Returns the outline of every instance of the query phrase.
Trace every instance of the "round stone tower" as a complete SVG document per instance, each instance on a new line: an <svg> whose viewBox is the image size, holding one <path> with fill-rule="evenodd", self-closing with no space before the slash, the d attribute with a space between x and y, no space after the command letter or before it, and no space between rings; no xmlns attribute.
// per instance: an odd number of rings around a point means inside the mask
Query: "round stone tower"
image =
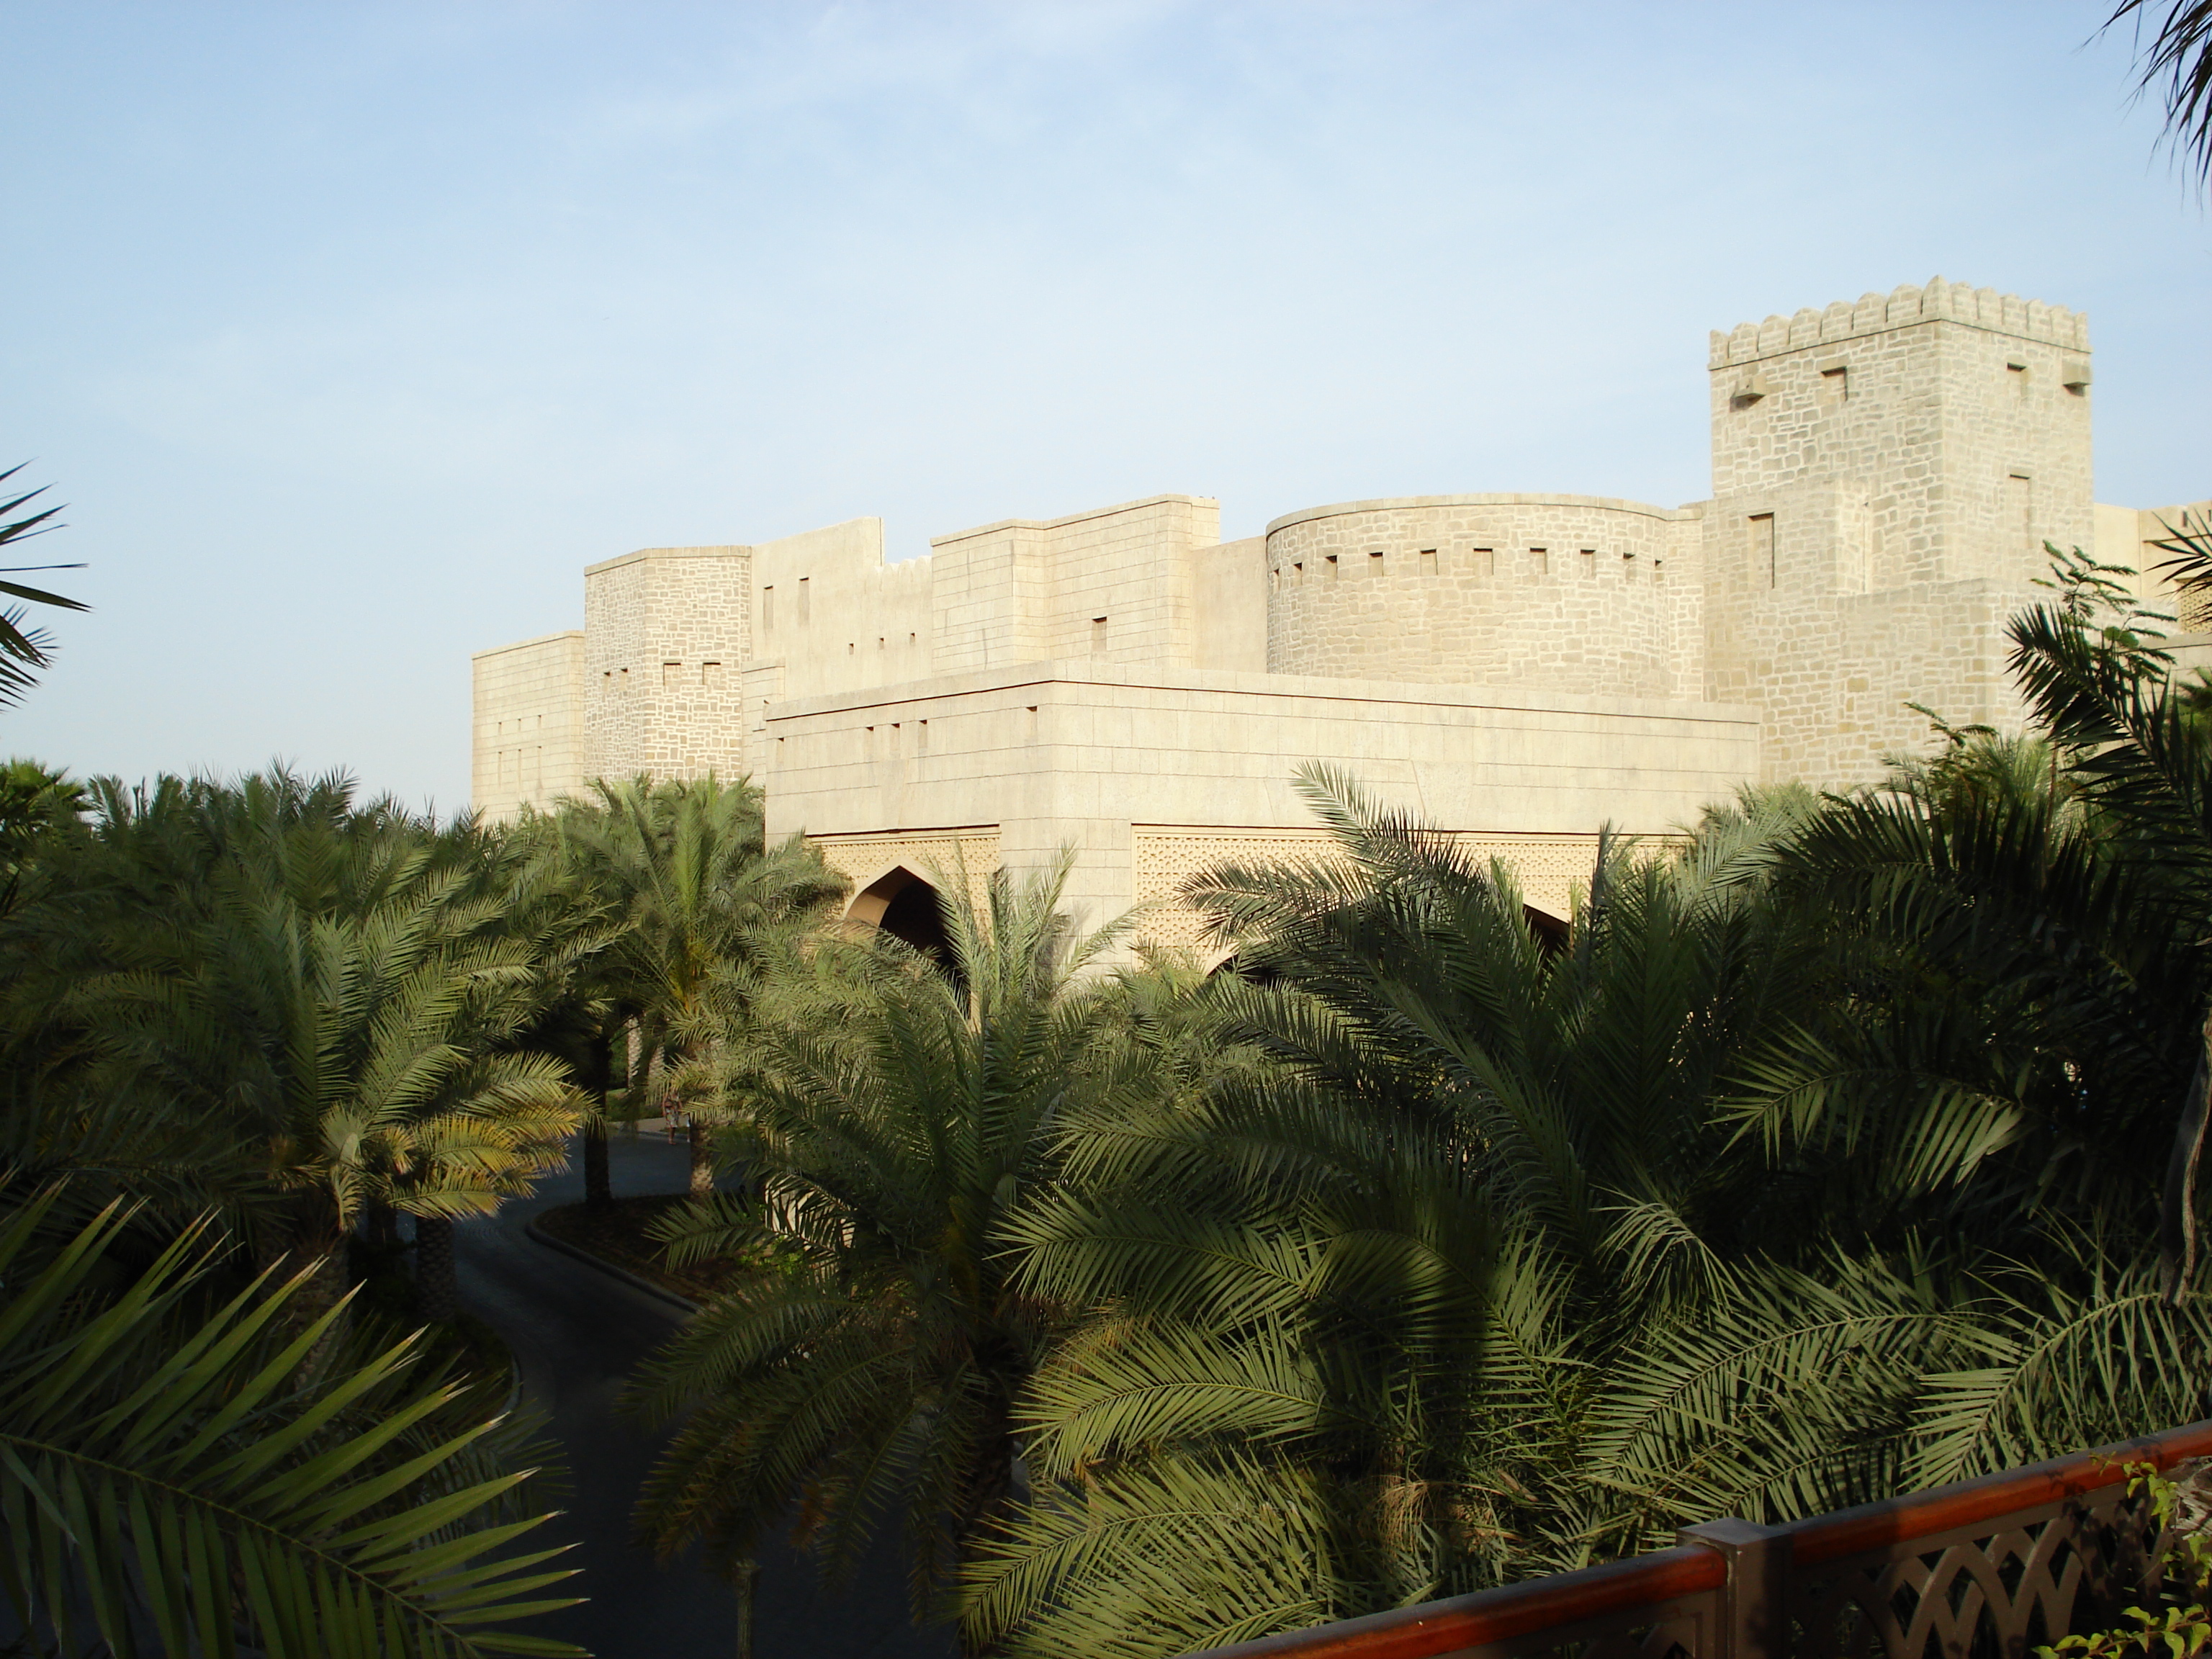
<svg viewBox="0 0 2212 1659"><path fill-rule="evenodd" d="M1697 600L1703 565L1698 514L1606 497L1494 494L1374 500L1313 508L1277 519L1267 527L1269 672L1445 684L1495 684L1597 696L1699 697Z"/></svg>

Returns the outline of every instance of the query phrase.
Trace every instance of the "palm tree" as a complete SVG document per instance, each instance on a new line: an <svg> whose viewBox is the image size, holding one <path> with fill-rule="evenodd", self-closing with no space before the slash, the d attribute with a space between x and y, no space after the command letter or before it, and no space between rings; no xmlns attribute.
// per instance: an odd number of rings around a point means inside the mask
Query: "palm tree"
<svg viewBox="0 0 2212 1659"><path fill-rule="evenodd" d="M570 805L558 820L573 881L606 906L609 937L586 979L610 1025L603 1036L629 1051L621 1071L633 1105L647 1096L690 1095L691 1193L702 1196L713 1191L714 1165L708 1121L728 1113L712 1090L700 1097L715 1043L740 1030L752 975L776 939L814 923L845 886L797 836L771 850L765 844L761 793L748 780L724 786L711 775L701 780L596 783L592 801Z"/></svg>
<svg viewBox="0 0 2212 1659"><path fill-rule="evenodd" d="M2097 1424L2171 1409L2212 1376L2212 1330L2199 1313L2162 1307L2092 1216L2019 1222L2022 1168L2049 1161L2032 1137L1944 1138L1961 1121L1890 1074L1826 1073L1825 1097L1787 1070L1889 994L1872 941L1838 951L1828 908L1790 886L1789 850L1844 805L1771 794L1717 816L1680 860L1607 849L1563 949L1532 933L1509 878L1322 775L1306 780L1340 856L1301 872L1219 872L1194 890L1261 981L1208 990L1221 1030L1267 1058L1146 1110L1070 1114L1060 1154L1070 1177L1008 1225L1021 1287L1085 1316L1038 1374L1018 1415L1040 1496L977 1549L965 1575L969 1641L1018 1654L1169 1655L1647 1548L1684 1522L1729 1513L1778 1521L1968 1472ZM1856 1142L1819 1133L1843 1119L1823 1099L1861 1114Z"/></svg>
<svg viewBox="0 0 2212 1659"><path fill-rule="evenodd" d="M514 933L465 836L439 836L382 802L356 807L342 779L309 784L279 771L232 787L167 781L143 805L111 787L97 791L101 813L82 858L19 915L18 936L40 957L12 988L29 1009L25 1025L68 1057L68 1080L52 1090L48 1120L70 1118L82 1101L134 1103L125 1115L175 1125L220 1126L246 1157L228 1164L228 1215L267 1261L286 1253L322 1264L294 1304L319 1314L342 1285L338 1246L373 1201L417 1217L427 1310L451 1316L450 1222L489 1210L558 1162L580 1105L557 1062L512 1048L539 1000L533 942Z"/></svg>
<svg viewBox="0 0 2212 1659"><path fill-rule="evenodd" d="M778 965L738 1064L754 1105L747 1152L758 1203L720 1200L667 1230L678 1255L749 1250L762 1266L739 1287L712 1300L646 1367L634 1387L640 1411L681 1424L637 1510L641 1534L664 1555L697 1540L736 1569L799 1504L799 1532L835 1566L850 1565L889 1513L902 1509L919 1618L983 1525L1004 1515L1019 1487L1016 1404L1054 1327L1054 1304L1014 1283L1006 1249L1008 1220L1053 1175L1056 1120L1079 1102L1130 1098L1144 1070L1115 1061L1109 981L1084 974L1114 930L1076 940L1059 912L1066 863L1026 883L995 874L983 911L963 899L947 905L953 973L893 939L818 939Z"/></svg>
<svg viewBox="0 0 2212 1659"><path fill-rule="evenodd" d="M222 1241L205 1223L188 1228L139 1270L119 1258L130 1214L114 1204L70 1236L48 1237L58 1193L50 1189L0 1217L0 1389L10 1402L0 1437L0 1509L9 1521L0 1571L19 1631L63 1652L99 1651L232 1654L242 1648L286 1659L349 1652L419 1656L580 1653L580 1650L498 1627L577 1599L550 1592L574 1570L547 1567L562 1549L517 1553L516 1543L550 1516L520 1507L531 1470L502 1471L496 1454L501 1421L471 1411L461 1384L422 1370L413 1340L326 1368L319 1382L301 1382L303 1361L331 1340L341 1309L328 1307L301 1325L292 1311L307 1275L262 1276L233 1295L221 1291Z"/></svg>
<svg viewBox="0 0 2212 1659"><path fill-rule="evenodd" d="M0 708L15 705L35 682L38 671L50 665L52 641L41 629L26 628L21 605L0 612ZM0 504L0 545L6 545L62 527L52 522L61 507L47 507L11 520L5 517L34 501L48 486L17 494ZM90 609L82 602L16 582L0 579L0 593L27 601L76 611ZM9 574L34 570L82 568L70 564L5 568ZM0 471L0 486L23 469L21 464Z"/></svg>
<svg viewBox="0 0 2212 1659"><path fill-rule="evenodd" d="M2139 91L2148 91L2164 81L2165 134L2202 180L2212 179L2212 0L2162 0L2166 9L2148 49L2142 52ZM2140 42L2142 21L2154 9L2153 0L2121 0L2099 32L2110 29L2126 18L2134 21Z"/></svg>

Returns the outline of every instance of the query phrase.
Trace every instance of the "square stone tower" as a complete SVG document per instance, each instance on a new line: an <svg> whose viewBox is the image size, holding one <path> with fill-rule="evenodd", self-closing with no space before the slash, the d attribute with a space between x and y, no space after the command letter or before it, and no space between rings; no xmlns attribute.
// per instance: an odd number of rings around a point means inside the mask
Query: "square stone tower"
<svg viewBox="0 0 2212 1659"><path fill-rule="evenodd" d="M1904 705L1910 697L1957 721L2014 722L2018 714L2005 665L2004 620L2038 593L2032 582L2048 569L2043 545L2093 546L2087 324L2078 313L1937 280L1712 335L1709 369L1715 497L1705 507L1708 696L1760 704L1765 775L1856 781L1877 775L1883 755L1920 746L1928 722Z"/></svg>
<svg viewBox="0 0 2212 1659"><path fill-rule="evenodd" d="M583 640L584 777L618 780L645 771L661 778L700 776L710 769L728 779L744 770L741 669L751 652L752 550L747 546L648 548L586 568Z"/></svg>

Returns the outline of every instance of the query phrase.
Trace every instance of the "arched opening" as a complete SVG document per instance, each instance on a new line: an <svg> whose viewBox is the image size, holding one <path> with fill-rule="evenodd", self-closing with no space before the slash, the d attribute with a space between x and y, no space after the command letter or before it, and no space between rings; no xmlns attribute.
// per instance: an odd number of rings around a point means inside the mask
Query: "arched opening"
<svg viewBox="0 0 2212 1659"><path fill-rule="evenodd" d="M1555 955L1566 948L1571 939L1571 927L1569 921L1532 906L1524 904L1523 912L1526 923L1548 955Z"/></svg>
<svg viewBox="0 0 2212 1659"><path fill-rule="evenodd" d="M937 889L927 879L902 866L894 867L857 894L848 911L848 920L875 927L929 955L951 972L953 957Z"/></svg>
<svg viewBox="0 0 2212 1659"><path fill-rule="evenodd" d="M936 889L927 882L918 880L904 887L890 902L878 925L879 928L950 966L951 959L951 945Z"/></svg>

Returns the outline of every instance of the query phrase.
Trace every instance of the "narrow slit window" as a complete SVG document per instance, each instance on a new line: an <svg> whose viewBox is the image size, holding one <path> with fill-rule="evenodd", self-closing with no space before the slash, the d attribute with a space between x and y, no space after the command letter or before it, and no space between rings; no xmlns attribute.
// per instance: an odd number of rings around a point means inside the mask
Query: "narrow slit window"
<svg viewBox="0 0 2212 1659"><path fill-rule="evenodd" d="M775 587L771 585L763 587L762 594L762 624L763 632L772 631L775 625Z"/></svg>
<svg viewBox="0 0 2212 1659"><path fill-rule="evenodd" d="M1368 568L1371 575L1379 576L1384 574L1384 551L1380 550L1370 550L1368 556Z"/></svg>
<svg viewBox="0 0 2212 1659"><path fill-rule="evenodd" d="M1820 387L1823 404L1829 406L1841 405L1849 400L1849 369L1838 365L1820 371Z"/></svg>
<svg viewBox="0 0 2212 1659"><path fill-rule="evenodd" d="M702 686L710 689L720 689L723 683L722 665L720 661L706 661L702 664Z"/></svg>
<svg viewBox="0 0 2212 1659"><path fill-rule="evenodd" d="M811 602L811 578L800 578L798 584L799 592L798 623L803 627L810 621Z"/></svg>
<svg viewBox="0 0 2212 1659"><path fill-rule="evenodd" d="M2006 480L2005 520L2008 536L2014 539L2015 544L2031 554L2039 551L2033 512L2032 478L2027 474L2013 473Z"/></svg>
<svg viewBox="0 0 2212 1659"><path fill-rule="evenodd" d="M1101 616L1091 618L1090 631L1090 649L1093 654L1104 653L1107 644L1108 617Z"/></svg>
<svg viewBox="0 0 2212 1659"><path fill-rule="evenodd" d="M1475 574L1484 580L1493 579L1495 574L1495 555L1493 548L1478 547L1471 550Z"/></svg>
<svg viewBox="0 0 2212 1659"><path fill-rule="evenodd" d="M1304 574L1304 566L1303 562L1294 562L1291 566L1292 576L1291 580L1295 582L1302 580Z"/></svg>
<svg viewBox="0 0 2212 1659"><path fill-rule="evenodd" d="M2008 381L2014 396L2024 398L2027 393L2029 384L2028 365L2023 361L2011 361L2007 363Z"/></svg>
<svg viewBox="0 0 2212 1659"><path fill-rule="evenodd" d="M679 684L682 668L681 661L664 661L662 680L663 689L674 689Z"/></svg>
<svg viewBox="0 0 2212 1659"><path fill-rule="evenodd" d="M915 744L915 752L918 757L926 756L929 753L929 723L926 719L916 722Z"/></svg>
<svg viewBox="0 0 2212 1659"><path fill-rule="evenodd" d="M1033 743L1037 740L1039 734L1039 712L1038 706L1032 705L1026 708L1024 720L1024 737L1025 741Z"/></svg>
<svg viewBox="0 0 2212 1659"><path fill-rule="evenodd" d="M1749 574L1751 585L1771 589L1778 586L1776 535L1774 515L1771 513L1751 515L1749 519Z"/></svg>
<svg viewBox="0 0 2212 1659"><path fill-rule="evenodd" d="M1662 580L1664 561L1660 559L1655 559L1652 563L1651 580L1655 585Z"/></svg>
<svg viewBox="0 0 2212 1659"><path fill-rule="evenodd" d="M1420 573L1425 577L1433 577L1438 574L1438 550L1435 549L1425 549L1419 551L1419 560Z"/></svg>
<svg viewBox="0 0 2212 1659"><path fill-rule="evenodd" d="M1326 575L1332 580L1338 576L1340 570L1340 556L1326 556Z"/></svg>
<svg viewBox="0 0 2212 1659"><path fill-rule="evenodd" d="M1621 557L1621 568L1624 580L1632 582L1636 577L1636 556L1632 553L1622 553Z"/></svg>
<svg viewBox="0 0 2212 1659"><path fill-rule="evenodd" d="M1597 554L1595 549L1583 549L1578 551L1583 579L1594 579L1597 574Z"/></svg>
<svg viewBox="0 0 2212 1659"><path fill-rule="evenodd" d="M1534 547L1529 550L1532 574L1540 578L1547 576L1550 571L1548 550L1546 547Z"/></svg>

